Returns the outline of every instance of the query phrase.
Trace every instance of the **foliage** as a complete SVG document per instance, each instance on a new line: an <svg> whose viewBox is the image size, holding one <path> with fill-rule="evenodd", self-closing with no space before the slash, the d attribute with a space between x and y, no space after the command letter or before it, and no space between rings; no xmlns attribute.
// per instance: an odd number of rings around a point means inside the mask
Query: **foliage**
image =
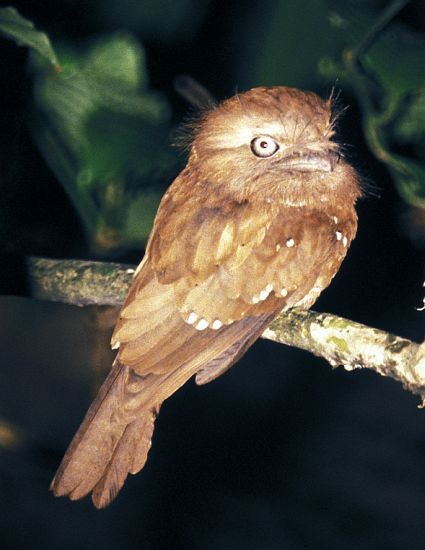
<svg viewBox="0 0 425 550"><path fill-rule="evenodd" d="M116 33L93 40L84 48L77 49L65 44L56 44L54 51L45 34L33 30L33 26L10 7L0 11L0 32L5 12L8 17L8 25L15 16L17 31L9 36L31 48L30 66L34 76L32 126L36 141L46 160L64 187L77 210L86 232L92 251L98 253L110 253L134 246L142 246L150 230L153 214L164 190L163 185L176 170L177 156L169 149L170 111L164 97L149 90L143 47L129 33ZM31 28L31 39L24 39L27 28Z"/></svg>
<svg viewBox="0 0 425 550"><path fill-rule="evenodd" d="M46 34L35 29L34 24L21 16L14 7L10 7L0 9L0 34L12 39L20 46L26 46L34 49L42 57L54 66L58 65L57 57Z"/></svg>
<svg viewBox="0 0 425 550"><path fill-rule="evenodd" d="M133 34L115 31L87 40L55 41L53 46L46 34L35 29L33 24L11 7L0 9L0 33L31 50L30 65L33 82L31 128L39 148L76 208L92 252L104 255L142 246L148 234L160 195L177 171L180 161L170 146L170 108L165 98L150 89L144 49ZM234 47L229 51L234 64L232 77L244 89L258 85L282 84L316 89L321 81L330 89L334 84L355 94L362 114L365 138L376 157L388 166L400 195L411 205L425 209L425 136L425 85L423 73L425 42L421 36L393 19L408 0L391 0L383 10L380 0L309 0L307 9L300 10L300 2L268 0L250 4L248 9L228 14L231 20L240 20L241 24L232 27L230 40ZM165 0L134 3L129 0L120 5L110 0L98 0L86 8L99 19L101 28L126 28L169 46L186 44L195 37L210 5L209 0L178 0L169 10ZM219 75L225 61L218 51L207 71ZM190 54L196 58L197 51L191 47Z"/></svg>
<svg viewBox="0 0 425 550"><path fill-rule="evenodd" d="M398 191L406 202L416 207L425 208L425 171L422 164L425 159L425 78L423 68L425 64L425 41L422 36L394 19L398 12L407 4L409 0L394 0L383 3L376 0L311 0L301 13L299 1L290 0L283 2L263 2L248 34L238 35L238 39L245 39L238 58L238 81L245 87L283 83L298 87L315 88L319 86L318 77L330 88L334 85L355 94L362 114L365 137L374 155L388 166Z"/></svg>
<svg viewBox="0 0 425 550"><path fill-rule="evenodd" d="M424 61L425 41L422 36L395 22L390 22L390 16L404 5L405 1L396 0L390 3L383 12L371 9L371 2L364 2L360 11L358 2L334 2L336 8L331 14L331 23L345 39L345 48L339 60L324 57L320 60L319 71L326 78L352 90L356 95L362 112L365 137L374 154L389 167L400 195L413 206L425 208L425 121L425 76L423 71Z"/></svg>

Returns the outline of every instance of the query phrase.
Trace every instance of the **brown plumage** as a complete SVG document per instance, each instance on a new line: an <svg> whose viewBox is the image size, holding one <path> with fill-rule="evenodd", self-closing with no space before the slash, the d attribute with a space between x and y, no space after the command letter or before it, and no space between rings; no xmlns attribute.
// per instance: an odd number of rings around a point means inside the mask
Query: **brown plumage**
<svg viewBox="0 0 425 550"><path fill-rule="evenodd" d="M284 87L254 89L231 98L204 114L196 129L187 165L168 190L161 202L143 260L136 273L111 342L119 350L113 367L70 446L52 483L53 493L78 499L92 492L93 503L100 508L109 504L121 488L128 474L138 472L145 463L150 446L155 418L163 401L195 374L198 385L209 382L229 368L261 334L273 318L282 310L295 306L310 307L335 275L356 232L357 221L354 205L361 193L357 174L338 153L338 146L332 139L334 133L331 100L324 101L314 94Z"/></svg>

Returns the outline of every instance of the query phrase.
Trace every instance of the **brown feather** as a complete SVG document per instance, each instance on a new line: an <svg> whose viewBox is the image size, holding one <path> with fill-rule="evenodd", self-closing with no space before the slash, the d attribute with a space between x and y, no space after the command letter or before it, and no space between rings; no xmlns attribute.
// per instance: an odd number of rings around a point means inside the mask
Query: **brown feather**
<svg viewBox="0 0 425 550"><path fill-rule="evenodd" d="M314 94L283 87L255 89L230 99L203 116L193 143L187 166L176 179L162 199L147 246L146 254L137 271L113 335L112 344L119 349L115 364L73 440L52 483L53 493L78 499L91 492L96 507L104 507L114 499L129 473L136 473L144 466L151 443L155 418L163 401L195 374L197 384L205 384L225 372L259 336L280 310L295 306L310 307L335 275L356 232L357 222L354 205L361 193L356 173L344 160L336 157L337 145L331 141L333 130L331 105ZM262 147L273 139L277 147L269 158L256 155L252 142L265 137Z"/></svg>

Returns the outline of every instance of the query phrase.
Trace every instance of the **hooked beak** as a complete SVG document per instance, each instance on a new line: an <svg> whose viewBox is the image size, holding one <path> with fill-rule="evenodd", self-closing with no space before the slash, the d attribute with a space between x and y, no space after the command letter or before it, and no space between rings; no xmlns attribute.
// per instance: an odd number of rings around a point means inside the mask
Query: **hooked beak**
<svg viewBox="0 0 425 550"><path fill-rule="evenodd" d="M309 149L301 149L303 150L295 151L281 158L279 162L285 169L304 172L332 172L339 161L341 156L339 153L330 150L320 151Z"/></svg>

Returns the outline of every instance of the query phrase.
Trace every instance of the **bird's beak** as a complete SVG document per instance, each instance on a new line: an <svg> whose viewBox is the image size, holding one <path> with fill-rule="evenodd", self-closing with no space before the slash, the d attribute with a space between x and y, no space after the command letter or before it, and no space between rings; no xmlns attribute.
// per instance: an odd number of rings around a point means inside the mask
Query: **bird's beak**
<svg viewBox="0 0 425 550"><path fill-rule="evenodd" d="M306 148L297 151L293 151L289 154L282 156L279 161L280 165L287 170L306 172L332 172L340 159L340 154L331 150L320 151Z"/></svg>

